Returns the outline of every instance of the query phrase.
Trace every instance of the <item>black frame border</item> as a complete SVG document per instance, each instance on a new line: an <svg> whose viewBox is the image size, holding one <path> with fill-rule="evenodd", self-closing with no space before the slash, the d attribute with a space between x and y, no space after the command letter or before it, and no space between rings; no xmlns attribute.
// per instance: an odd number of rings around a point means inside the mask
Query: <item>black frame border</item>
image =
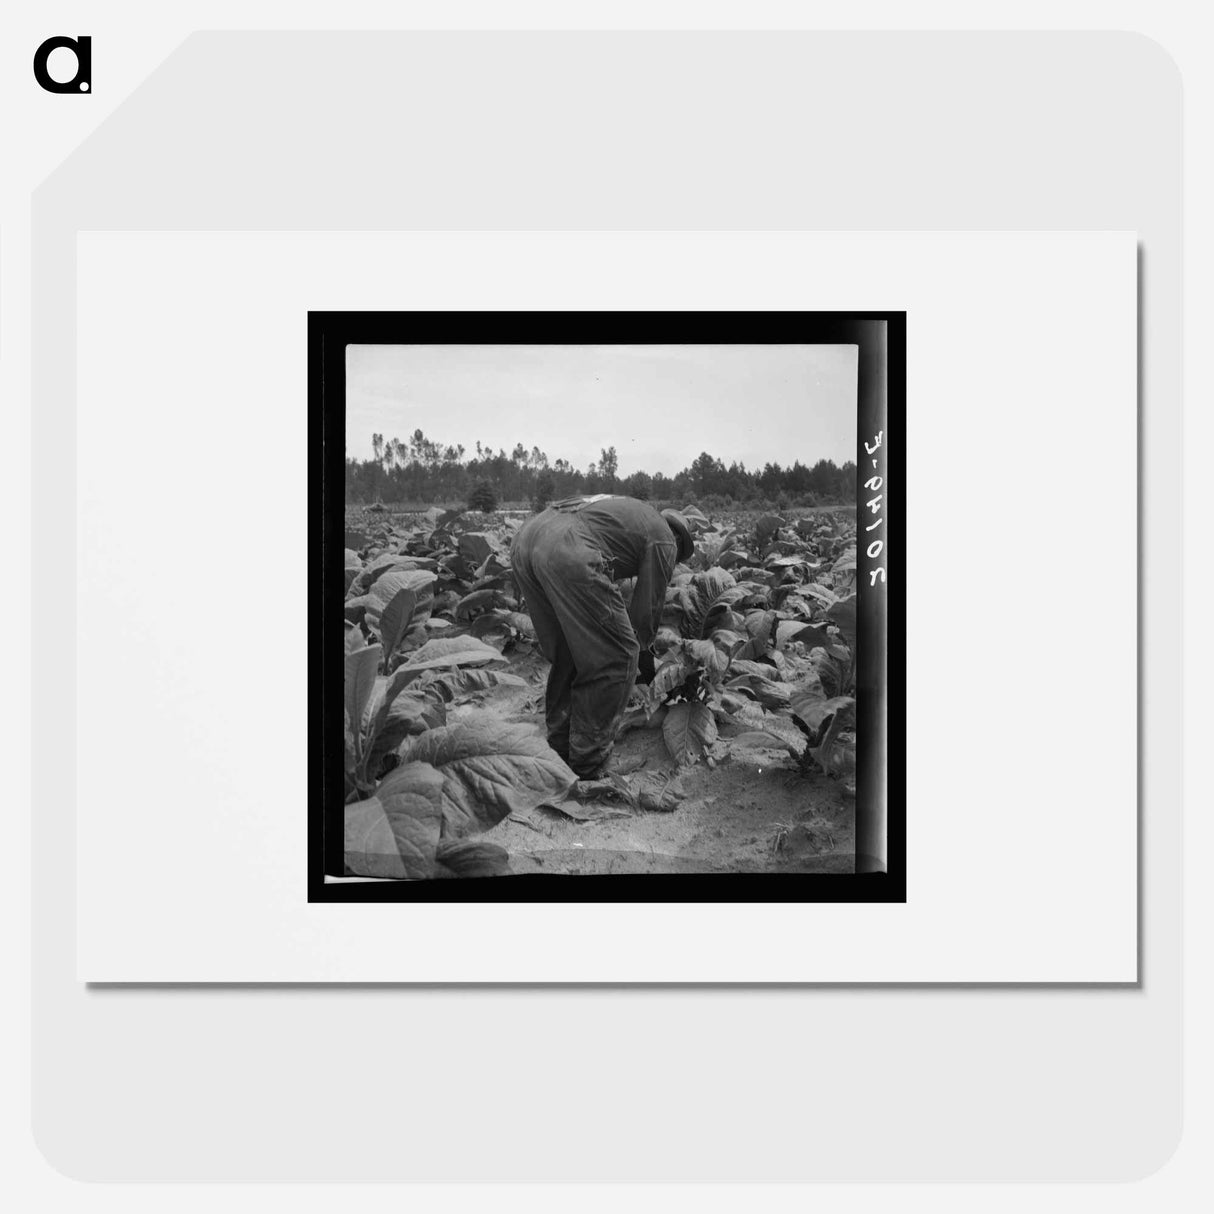
<svg viewBox="0 0 1214 1214"><path fill-rule="evenodd" d="M308 312L308 752L308 902L417 902L421 903L900 902L906 902L905 520L906 312ZM879 808L871 804L871 755L865 741L884 732L886 871L838 874L723 873L556 876L526 875L487 880L328 882L324 876L342 869L342 645L325 646L327 632L342 621L345 496L345 347L349 344L525 344L853 344L859 346L857 430L857 521L864 523L865 480L870 473L863 444L878 429L883 429L887 583L875 591L859 582L858 690L864 687L865 636L885 627L886 714L879 730L872 714L880 708L859 695L856 849L858 863L879 833Z"/></svg>

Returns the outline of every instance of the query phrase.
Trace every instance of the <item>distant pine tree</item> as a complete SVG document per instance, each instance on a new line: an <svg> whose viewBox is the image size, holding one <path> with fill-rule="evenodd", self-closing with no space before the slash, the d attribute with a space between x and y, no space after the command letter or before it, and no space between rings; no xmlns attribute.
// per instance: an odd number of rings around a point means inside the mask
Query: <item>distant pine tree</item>
<svg viewBox="0 0 1214 1214"><path fill-rule="evenodd" d="M493 488L487 481L480 481L474 487L469 496L468 509L487 513L495 511L497 507L497 497Z"/></svg>
<svg viewBox="0 0 1214 1214"><path fill-rule="evenodd" d="M555 480L551 473L544 472L537 479L535 495L532 504L533 510L538 513L545 509L555 494Z"/></svg>

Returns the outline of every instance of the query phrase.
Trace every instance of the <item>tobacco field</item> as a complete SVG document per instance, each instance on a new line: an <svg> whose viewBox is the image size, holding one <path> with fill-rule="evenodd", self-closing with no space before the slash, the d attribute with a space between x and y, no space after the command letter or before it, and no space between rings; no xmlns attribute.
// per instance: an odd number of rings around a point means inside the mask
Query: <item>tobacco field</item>
<svg viewBox="0 0 1214 1214"><path fill-rule="evenodd" d="M856 520L851 508L706 514L683 506L696 543L693 557L677 568L667 594L654 679L634 688L606 778L581 782L545 742L543 701L547 667L510 574L510 540L528 515L430 510L412 515L359 506L346 508L344 708L345 876L390 879L672 872L851 871L854 860L856 625Z"/></svg>

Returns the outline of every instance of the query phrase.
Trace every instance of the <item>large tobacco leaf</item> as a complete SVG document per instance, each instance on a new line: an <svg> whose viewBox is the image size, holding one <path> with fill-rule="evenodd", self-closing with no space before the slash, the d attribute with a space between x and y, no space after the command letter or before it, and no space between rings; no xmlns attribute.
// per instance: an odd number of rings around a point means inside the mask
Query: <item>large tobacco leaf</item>
<svg viewBox="0 0 1214 1214"><path fill-rule="evenodd" d="M536 637L534 625L530 615L522 612L506 610L491 610L478 615L471 623L471 633L476 636L481 636L496 632L507 632L512 631L529 638Z"/></svg>
<svg viewBox="0 0 1214 1214"><path fill-rule="evenodd" d="M345 866L351 874L372 877L421 879L435 875L436 852L441 833L443 775L425 763L411 763L396 769L383 780L370 798L345 806Z"/></svg>
<svg viewBox="0 0 1214 1214"><path fill-rule="evenodd" d="M800 620L781 620L776 629L777 647L782 650L791 642L800 641L810 649L817 647L825 648L831 643L831 639L825 628L806 623Z"/></svg>
<svg viewBox="0 0 1214 1214"><path fill-rule="evenodd" d="M495 545L487 534L476 532L466 532L459 537L459 554L470 565L475 568L481 565L489 556L495 552Z"/></svg>
<svg viewBox="0 0 1214 1214"><path fill-rule="evenodd" d="M766 710L774 712L789 708L791 692L789 685L765 675L746 673L736 677L731 677L726 685L729 689L743 694L759 703Z"/></svg>
<svg viewBox="0 0 1214 1214"><path fill-rule="evenodd" d="M345 656L344 691L345 709L356 737L359 733L364 712L374 690L382 651L378 644L359 649Z"/></svg>
<svg viewBox="0 0 1214 1214"><path fill-rule="evenodd" d="M366 768L373 778L378 774L386 757L398 748L408 737L445 724L446 706L441 699L433 695L413 690L396 695L377 710L368 734Z"/></svg>
<svg viewBox="0 0 1214 1214"><path fill-rule="evenodd" d="M801 594L812 596L821 603L828 607L837 602L839 598L831 590L817 583L804 583L798 589Z"/></svg>
<svg viewBox="0 0 1214 1214"><path fill-rule="evenodd" d="M500 589L485 588L475 590L457 600L454 606L454 615L457 620L469 619L477 612L492 609L510 607L510 601Z"/></svg>
<svg viewBox="0 0 1214 1214"><path fill-rule="evenodd" d="M446 702L450 702L456 695L484 691L500 686L526 686L526 679L502 671L478 667L461 667L448 670L431 670L423 674L421 686L432 689Z"/></svg>
<svg viewBox="0 0 1214 1214"><path fill-rule="evenodd" d="M657 669L653 678L645 689L644 694L648 710L650 714L662 703L671 692L685 683L691 672L691 667L680 657L676 656L667 660Z"/></svg>
<svg viewBox="0 0 1214 1214"><path fill-rule="evenodd" d="M714 613L720 614L748 593L747 588L738 586L733 576L724 569L716 567L695 575L678 590L678 602L682 610L681 629L683 637L695 639L705 638L711 631Z"/></svg>
<svg viewBox="0 0 1214 1214"><path fill-rule="evenodd" d="M366 620L372 630L380 635L383 614L402 591L410 591L415 598L409 618L401 624L400 637L404 636L410 628L419 625L429 616L433 602L433 587L436 575L430 571L393 569L379 577L367 593ZM385 653L391 652L385 642Z"/></svg>
<svg viewBox="0 0 1214 1214"><path fill-rule="evenodd" d="M729 550L736 532L733 527L726 529L702 533L695 543L695 551L698 558L698 563L703 570L713 566L722 564L722 559Z"/></svg>
<svg viewBox="0 0 1214 1214"><path fill-rule="evenodd" d="M669 707L662 726L664 740L670 753L679 764L695 762L717 739L717 726L711 710L706 704L694 702L673 704Z"/></svg>
<svg viewBox="0 0 1214 1214"><path fill-rule="evenodd" d="M854 702L841 706L832 716L819 746L811 752L818 763L828 772L854 780L856 764L856 750L854 742L845 742L841 736L843 730L855 726Z"/></svg>
<svg viewBox="0 0 1214 1214"><path fill-rule="evenodd" d="M472 636L463 635L455 637L430 639L409 655L401 671L416 671L446 667L481 665L491 662L502 662L507 661L498 650Z"/></svg>
<svg viewBox="0 0 1214 1214"><path fill-rule="evenodd" d="M847 574L855 575L857 565L857 550L853 547L846 550L833 564L831 572L837 577Z"/></svg>
<svg viewBox="0 0 1214 1214"><path fill-rule="evenodd" d="M762 547L771 542L778 532L779 528L784 525L784 521L780 516L768 514L760 517L755 524L755 536L756 544Z"/></svg>
<svg viewBox="0 0 1214 1214"><path fill-rule="evenodd" d="M686 642L687 650L697 666L703 670L711 681L716 682L723 676L730 663L730 655L728 651L724 651L711 641L705 640L692 640Z"/></svg>
<svg viewBox="0 0 1214 1214"><path fill-rule="evenodd" d="M346 599L343 606L344 617L347 622L358 624L365 618L366 611L370 601L369 595L356 595Z"/></svg>
<svg viewBox="0 0 1214 1214"><path fill-rule="evenodd" d="M851 697L843 696L826 698L820 685L800 689L792 695L791 706L794 716L804 723L811 735L816 735L827 718L843 713L843 720L854 720L855 699Z"/></svg>
<svg viewBox="0 0 1214 1214"><path fill-rule="evenodd" d="M371 791L387 756L410 734L444 723L446 710L440 696L415 690L411 695L400 695L405 687L424 672L398 671L390 676L376 676L366 688L371 659L366 657L364 667L356 669L349 655L347 659L346 756L347 793L356 790L364 795ZM379 645L372 647L378 655Z"/></svg>
<svg viewBox="0 0 1214 1214"><path fill-rule="evenodd" d="M734 659L751 660L763 657L770 651L775 642L775 634L778 618L776 612L766 609L749 609L744 616L745 643L734 653Z"/></svg>
<svg viewBox="0 0 1214 1214"><path fill-rule="evenodd" d="M827 617L837 626L850 648L854 651L856 645L857 629L857 596L853 594L831 604L826 613Z"/></svg>
<svg viewBox="0 0 1214 1214"><path fill-rule="evenodd" d="M764 680L778 680L781 672L773 665L769 663L739 658L734 660L730 669L731 675L752 675Z"/></svg>
<svg viewBox="0 0 1214 1214"><path fill-rule="evenodd" d="M401 757L404 763L422 762L431 765L443 774L443 837L463 837L489 828L512 813L527 813L545 802L562 799L578 780L574 773L539 734L524 726L507 723L488 715L479 715L423 734L402 747Z"/></svg>
<svg viewBox="0 0 1214 1214"><path fill-rule="evenodd" d="M366 716L370 717L372 722L372 733L380 725L395 700L409 684L419 677L421 672L398 669L394 674L377 678L364 710Z"/></svg>
<svg viewBox="0 0 1214 1214"><path fill-rule="evenodd" d="M386 660L394 653L409 629L417 604L417 597L414 591L408 588L402 588L388 601L381 614L378 622L380 638Z"/></svg>
<svg viewBox="0 0 1214 1214"><path fill-rule="evenodd" d="M844 646L832 645L824 649L814 649L810 655L810 661L827 696L844 696L852 690L851 665L850 654Z"/></svg>
<svg viewBox="0 0 1214 1214"><path fill-rule="evenodd" d="M418 568L418 558L392 553L383 553L366 564L356 578L351 589L355 595L366 595L379 577L392 570L410 570Z"/></svg>

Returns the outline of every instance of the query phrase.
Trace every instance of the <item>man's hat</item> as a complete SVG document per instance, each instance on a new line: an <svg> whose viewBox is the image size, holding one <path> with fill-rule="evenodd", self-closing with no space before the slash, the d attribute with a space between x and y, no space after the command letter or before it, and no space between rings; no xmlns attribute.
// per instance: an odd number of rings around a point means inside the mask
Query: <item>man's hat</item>
<svg viewBox="0 0 1214 1214"><path fill-rule="evenodd" d="M672 509L666 509L661 512L662 517L668 524L675 536L678 547L678 561L685 562L694 554L694 546L691 534L685 518L680 512Z"/></svg>

